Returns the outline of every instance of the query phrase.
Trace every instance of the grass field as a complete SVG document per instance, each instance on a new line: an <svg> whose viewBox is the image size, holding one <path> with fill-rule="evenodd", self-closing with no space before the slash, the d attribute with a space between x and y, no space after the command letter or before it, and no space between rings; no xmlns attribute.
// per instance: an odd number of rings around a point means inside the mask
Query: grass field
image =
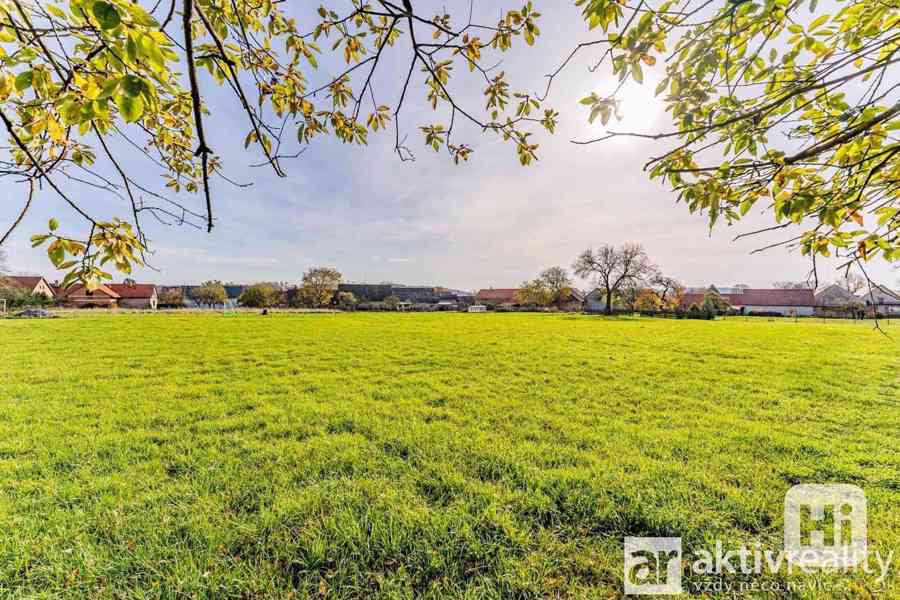
<svg viewBox="0 0 900 600"><path fill-rule="evenodd" d="M781 548L783 495L795 483L855 483L869 498L869 546L885 554L900 547L900 327L890 339L861 324L733 319L711 322L548 315L356 314L252 316L92 316L46 321L0 321L0 598L540 598L612 598L622 596L624 536L683 536L685 548L713 548L716 539ZM872 573L822 578L841 590L778 592L769 596L816 598L900 597L900 556L881 587ZM761 578L778 585L794 580L782 573Z"/></svg>

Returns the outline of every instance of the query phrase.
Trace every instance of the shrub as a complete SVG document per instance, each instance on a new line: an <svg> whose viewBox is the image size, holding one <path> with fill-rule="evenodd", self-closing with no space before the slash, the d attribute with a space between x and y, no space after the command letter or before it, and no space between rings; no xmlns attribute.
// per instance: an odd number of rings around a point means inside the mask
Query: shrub
<svg viewBox="0 0 900 600"><path fill-rule="evenodd" d="M352 292L339 292L336 297L337 305L346 310L352 310L360 303Z"/></svg>
<svg viewBox="0 0 900 600"><path fill-rule="evenodd" d="M184 296L182 288L172 288L164 291L159 295L158 306L161 308L182 308L184 305Z"/></svg>
<svg viewBox="0 0 900 600"><path fill-rule="evenodd" d="M7 300L7 309L17 309L31 307L45 307L53 304L53 300L49 299L45 296L38 294L34 294L29 291L23 289L8 287L0 288L0 299Z"/></svg>
<svg viewBox="0 0 900 600"><path fill-rule="evenodd" d="M705 302L703 308L695 303L692 303L688 309L687 314L687 319L710 320L715 317L715 311L709 306Z"/></svg>
<svg viewBox="0 0 900 600"><path fill-rule="evenodd" d="M278 304L280 299L280 292L272 286L268 284L256 284L245 289L239 298L239 303L243 306L251 308L266 308L274 306Z"/></svg>

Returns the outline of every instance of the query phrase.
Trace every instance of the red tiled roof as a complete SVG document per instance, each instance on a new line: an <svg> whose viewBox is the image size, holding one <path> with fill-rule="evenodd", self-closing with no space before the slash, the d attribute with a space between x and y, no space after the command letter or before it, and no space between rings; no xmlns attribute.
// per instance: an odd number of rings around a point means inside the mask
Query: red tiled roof
<svg viewBox="0 0 900 600"><path fill-rule="evenodd" d="M489 289L482 289L477 292L476 297L476 301L492 301L514 303L517 301L517 294L521 291L517 288L491 288Z"/></svg>
<svg viewBox="0 0 900 600"><path fill-rule="evenodd" d="M0 278L5 281L16 287L32 290L38 285L43 278L39 276L10 276Z"/></svg>
<svg viewBox="0 0 900 600"><path fill-rule="evenodd" d="M132 285L122 284L108 284L105 286L117 293L122 299L147 299L151 298L156 287L152 284L136 284Z"/></svg>
<svg viewBox="0 0 900 600"><path fill-rule="evenodd" d="M58 289L58 296L62 298L76 295L83 296L87 295L84 284L75 284L65 289ZM107 285L100 285L93 293L95 294L99 292L113 299L119 299L121 296Z"/></svg>
<svg viewBox="0 0 900 600"><path fill-rule="evenodd" d="M816 305L814 291L810 289L757 289L747 288L740 294L724 294L720 295L732 306L764 306L811 307ZM695 303L699 305L703 302L705 293L686 293L682 299L682 306L689 306Z"/></svg>

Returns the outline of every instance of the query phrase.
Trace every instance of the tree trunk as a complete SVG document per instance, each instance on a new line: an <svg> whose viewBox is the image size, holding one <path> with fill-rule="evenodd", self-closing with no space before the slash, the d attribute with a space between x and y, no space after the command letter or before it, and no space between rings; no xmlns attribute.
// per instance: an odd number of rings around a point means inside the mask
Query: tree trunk
<svg viewBox="0 0 900 600"><path fill-rule="evenodd" d="M612 291L607 287L606 294L606 301L605 314L612 315L612 304L611 306L612 298Z"/></svg>

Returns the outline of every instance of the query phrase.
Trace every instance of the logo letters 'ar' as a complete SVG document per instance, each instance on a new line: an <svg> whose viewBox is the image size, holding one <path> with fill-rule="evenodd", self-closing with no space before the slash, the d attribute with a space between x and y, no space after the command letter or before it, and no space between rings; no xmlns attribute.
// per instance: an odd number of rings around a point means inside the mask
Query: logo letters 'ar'
<svg viewBox="0 0 900 600"><path fill-rule="evenodd" d="M667 595L682 593L681 570L682 549L681 538L653 538L625 537L625 594L630 595L642 595L646 594Z"/></svg>

